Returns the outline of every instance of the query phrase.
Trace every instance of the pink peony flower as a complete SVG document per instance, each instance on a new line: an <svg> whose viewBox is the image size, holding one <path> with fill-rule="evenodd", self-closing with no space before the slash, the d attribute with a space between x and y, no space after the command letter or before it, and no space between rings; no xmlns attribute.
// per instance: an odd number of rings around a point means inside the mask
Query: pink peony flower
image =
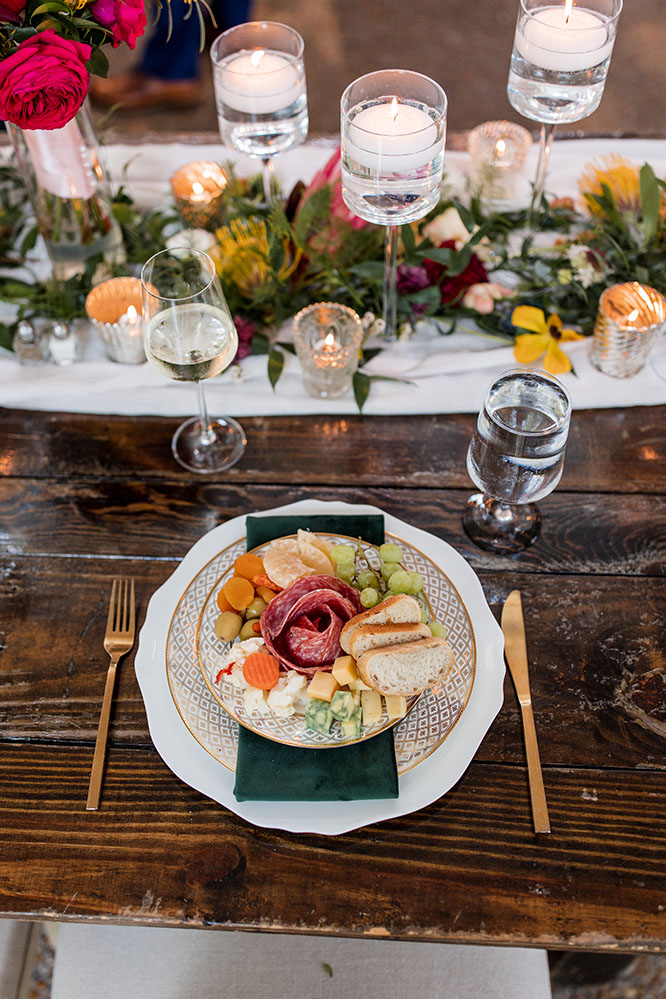
<svg viewBox="0 0 666 999"><path fill-rule="evenodd" d="M16 50L0 62L0 119L9 121L22 129L58 129L72 119L83 104L89 86L89 74L85 64L92 52L89 45L62 38L51 28L32 36L20 43Z"/></svg>
<svg viewBox="0 0 666 999"><path fill-rule="evenodd" d="M111 30L111 39L113 48L124 42L132 49L135 47L136 41L144 32L146 25L146 17L144 7L144 0L95 0L89 8L95 20L103 26Z"/></svg>
<svg viewBox="0 0 666 999"><path fill-rule="evenodd" d="M509 297L514 294L513 290L504 287L496 283L483 282L474 284L468 287L462 299L462 305L466 307L474 310L481 314L488 314L492 312L494 308L495 301L504 297Z"/></svg>

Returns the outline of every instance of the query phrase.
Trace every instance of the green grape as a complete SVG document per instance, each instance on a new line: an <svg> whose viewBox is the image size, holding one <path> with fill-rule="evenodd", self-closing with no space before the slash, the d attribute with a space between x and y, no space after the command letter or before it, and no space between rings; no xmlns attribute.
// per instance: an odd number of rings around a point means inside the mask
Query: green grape
<svg viewBox="0 0 666 999"><path fill-rule="evenodd" d="M355 552L354 548L348 545L338 544L331 549L330 556L335 563L339 566L341 565L354 564L355 560Z"/></svg>
<svg viewBox="0 0 666 999"><path fill-rule="evenodd" d="M411 575L407 570L399 569L390 576L388 581L389 589L396 594L403 594L408 593L412 582Z"/></svg>
<svg viewBox="0 0 666 999"><path fill-rule="evenodd" d="M409 573L411 579L411 583L409 588L406 592L412 595L416 595L421 592L423 585L423 578L420 573L413 571Z"/></svg>
<svg viewBox="0 0 666 999"><path fill-rule="evenodd" d="M383 562L390 563L400 563L402 556L402 552L400 546L393 544L385 543L380 546L378 550L379 557Z"/></svg>
<svg viewBox="0 0 666 999"><path fill-rule="evenodd" d="M365 608L370 608L376 605L379 601L379 595L376 589L370 587L366 587L361 591L360 596L361 603Z"/></svg>
<svg viewBox="0 0 666 999"><path fill-rule="evenodd" d="M354 578L355 572L355 563L343 563L336 566L336 572L338 577L343 580L349 582Z"/></svg>
<svg viewBox="0 0 666 999"><path fill-rule="evenodd" d="M393 573L400 569L400 565L397 563L382 563L380 569L381 576L385 579L388 580Z"/></svg>
<svg viewBox="0 0 666 999"><path fill-rule="evenodd" d="M358 586L362 589L370 587L376 589L380 587L375 573L370 570L364 570L359 573L357 578Z"/></svg>
<svg viewBox="0 0 666 999"><path fill-rule="evenodd" d="M446 638L448 632L446 627L436 622L429 621L427 623L433 637Z"/></svg>

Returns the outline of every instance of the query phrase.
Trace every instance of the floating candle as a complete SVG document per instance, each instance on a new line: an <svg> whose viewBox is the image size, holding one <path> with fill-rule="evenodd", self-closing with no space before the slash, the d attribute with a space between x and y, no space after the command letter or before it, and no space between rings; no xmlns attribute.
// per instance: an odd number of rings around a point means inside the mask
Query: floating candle
<svg viewBox="0 0 666 999"><path fill-rule="evenodd" d="M611 55L615 33L609 30L609 20L600 13L580 7L573 7L570 0L565 5L547 6L534 12L530 18L519 20L515 41L515 46L519 53L527 62L543 69L560 72L573 72L587 70L602 63Z"/></svg>
<svg viewBox="0 0 666 999"><path fill-rule="evenodd" d="M399 102L396 97L387 97L379 101L375 100L366 105L360 104L349 115L350 122L347 141L347 151L359 164L382 174L412 171L429 164L444 146L444 136L439 135L434 112L425 105Z"/></svg>
<svg viewBox="0 0 666 999"><path fill-rule="evenodd" d="M228 109L256 115L273 114L287 109L305 93L305 80L294 59L278 52L265 49L257 49L250 52L244 51L231 55L215 67L218 100Z"/></svg>

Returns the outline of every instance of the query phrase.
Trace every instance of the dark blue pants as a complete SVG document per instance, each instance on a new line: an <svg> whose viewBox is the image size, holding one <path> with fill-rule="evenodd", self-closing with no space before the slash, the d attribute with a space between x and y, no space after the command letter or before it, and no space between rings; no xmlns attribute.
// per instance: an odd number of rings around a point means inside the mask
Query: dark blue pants
<svg viewBox="0 0 666 999"><path fill-rule="evenodd" d="M140 70L147 75L167 80L196 80L198 76L199 50L201 37L199 18L194 7L183 0L163 0L157 21L152 30L139 65ZM214 0L210 5L220 32L248 20L251 0ZM171 35L168 41L169 31L169 7L172 19Z"/></svg>

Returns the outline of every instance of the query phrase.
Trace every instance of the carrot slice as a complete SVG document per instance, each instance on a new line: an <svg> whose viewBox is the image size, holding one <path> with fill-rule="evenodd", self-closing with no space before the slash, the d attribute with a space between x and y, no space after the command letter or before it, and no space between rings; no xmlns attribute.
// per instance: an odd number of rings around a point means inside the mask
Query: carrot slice
<svg viewBox="0 0 666 999"><path fill-rule="evenodd" d="M254 599L255 595L255 591L253 586L248 580L238 576L234 576L223 586L223 592L232 609L237 610L245 610Z"/></svg>
<svg viewBox="0 0 666 999"><path fill-rule="evenodd" d="M278 682L280 670L279 665L275 658L267 653L255 652L247 656L243 665L243 677L249 685L263 690L272 689Z"/></svg>
<svg viewBox="0 0 666 999"><path fill-rule="evenodd" d="M264 572L264 566L261 558L251 553L246 553L239 556L234 563L234 571L235 575L245 578L251 581L254 576Z"/></svg>
<svg viewBox="0 0 666 999"><path fill-rule="evenodd" d="M233 611L234 609L226 597L222 588L218 593L216 598L216 602L218 607L221 612L229 611Z"/></svg>

